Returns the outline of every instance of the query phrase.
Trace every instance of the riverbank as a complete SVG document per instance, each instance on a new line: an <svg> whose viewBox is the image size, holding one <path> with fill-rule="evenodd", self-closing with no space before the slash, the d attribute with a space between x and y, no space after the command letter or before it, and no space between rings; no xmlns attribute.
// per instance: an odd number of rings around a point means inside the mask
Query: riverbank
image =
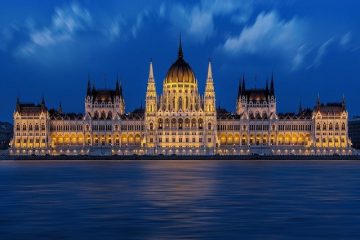
<svg viewBox="0 0 360 240"><path fill-rule="evenodd" d="M126 160L360 160L360 155L343 155L345 156L337 155L194 155L190 156L182 155L129 155L119 156L115 155L111 156L90 156L88 155L70 156L19 156L1 155L0 160L63 160Z"/></svg>

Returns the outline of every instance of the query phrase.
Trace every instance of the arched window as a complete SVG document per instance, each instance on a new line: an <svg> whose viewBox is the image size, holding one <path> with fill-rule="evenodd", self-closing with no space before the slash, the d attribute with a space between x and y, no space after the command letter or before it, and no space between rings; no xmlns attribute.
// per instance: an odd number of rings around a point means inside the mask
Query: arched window
<svg viewBox="0 0 360 240"><path fill-rule="evenodd" d="M342 123L342 127L341 130L345 130L345 123Z"/></svg>
<svg viewBox="0 0 360 240"><path fill-rule="evenodd" d="M210 122L208 124L208 130L211 130L212 128L212 126Z"/></svg>
<svg viewBox="0 0 360 240"><path fill-rule="evenodd" d="M29 127L29 131L32 131L33 129L32 125L30 123Z"/></svg>
<svg viewBox="0 0 360 240"><path fill-rule="evenodd" d="M154 128L153 123L150 123L150 130L153 130Z"/></svg>
<svg viewBox="0 0 360 240"><path fill-rule="evenodd" d="M19 131L20 131L20 125L18 123L16 126L16 130Z"/></svg>
<svg viewBox="0 0 360 240"><path fill-rule="evenodd" d="M316 129L316 130L320 130L321 128L319 123L318 122Z"/></svg>
<svg viewBox="0 0 360 240"><path fill-rule="evenodd" d="M339 124L337 122L335 125L335 130L338 131L339 129Z"/></svg>
<svg viewBox="0 0 360 240"><path fill-rule="evenodd" d="M323 130L326 130L326 123L324 123L323 126Z"/></svg>
<svg viewBox="0 0 360 240"><path fill-rule="evenodd" d="M171 128L175 129L176 127L176 120L174 117L171 121Z"/></svg>
<svg viewBox="0 0 360 240"><path fill-rule="evenodd" d="M190 119L186 118L185 121L185 126L186 128L190 128Z"/></svg>
<svg viewBox="0 0 360 240"><path fill-rule="evenodd" d="M198 121L198 126L199 130L202 130L203 128L203 121L204 120L200 119Z"/></svg>
<svg viewBox="0 0 360 240"><path fill-rule="evenodd" d="M104 111L101 113L101 119L106 119L106 115Z"/></svg>
<svg viewBox="0 0 360 240"><path fill-rule="evenodd" d="M158 121L158 129L163 129L163 120L160 118Z"/></svg>
<svg viewBox="0 0 360 240"><path fill-rule="evenodd" d="M333 126L331 122L329 125L329 130L333 130Z"/></svg>
<svg viewBox="0 0 360 240"><path fill-rule="evenodd" d="M112 119L112 112L110 110L108 113L108 118L107 116L108 119Z"/></svg>
<svg viewBox="0 0 360 240"><path fill-rule="evenodd" d="M264 113L262 115L263 119L267 119L268 117L266 112L262 112Z"/></svg>
<svg viewBox="0 0 360 240"><path fill-rule="evenodd" d="M192 128L196 128L196 119L192 119L191 122L191 126Z"/></svg>
<svg viewBox="0 0 360 240"><path fill-rule="evenodd" d="M179 103L178 101L179 108L178 106L179 110L181 109L182 111L182 97L179 97Z"/></svg>
<svg viewBox="0 0 360 240"><path fill-rule="evenodd" d="M179 119L178 122L178 128L179 130L183 129L183 119Z"/></svg>
<svg viewBox="0 0 360 240"><path fill-rule="evenodd" d="M39 131L39 125L37 123L35 126L35 131Z"/></svg>
<svg viewBox="0 0 360 240"><path fill-rule="evenodd" d="M170 126L170 121L171 120L167 119L165 121L165 128L169 128Z"/></svg>
<svg viewBox="0 0 360 240"><path fill-rule="evenodd" d="M95 111L94 115L94 119L98 119L99 118L99 114L98 111Z"/></svg>

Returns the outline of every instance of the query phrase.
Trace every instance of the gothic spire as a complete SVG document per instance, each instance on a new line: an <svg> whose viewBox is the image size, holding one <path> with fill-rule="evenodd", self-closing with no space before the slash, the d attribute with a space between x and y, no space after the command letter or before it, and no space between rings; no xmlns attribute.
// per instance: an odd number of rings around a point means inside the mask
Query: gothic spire
<svg viewBox="0 0 360 240"><path fill-rule="evenodd" d="M119 88L119 96L123 96L123 89L122 84L120 81Z"/></svg>
<svg viewBox="0 0 360 240"><path fill-rule="evenodd" d="M116 86L115 90L115 94L118 96L120 96L120 91L119 82L119 78L117 74Z"/></svg>
<svg viewBox="0 0 360 240"><path fill-rule="evenodd" d="M303 110L302 104L300 100L299 105L299 112L300 114Z"/></svg>
<svg viewBox="0 0 360 240"><path fill-rule="evenodd" d="M153 68L152 59L150 59L149 67L149 71L147 87L147 94L149 94L155 96L156 96L156 89L154 75Z"/></svg>
<svg viewBox="0 0 360 240"><path fill-rule="evenodd" d="M205 91L208 92L214 92L213 78L212 69L211 60L209 60L208 66L208 70L206 84Z"/></svg>
<svg viewBox="0 0 360 240"><path fill-rule="evenodd" d="M20 111L20 98L18 95L16 103L16 110L19 111Z"/></svg>
<svg viewBox="0 0 360 240"><path fill-rule="evenodd" d="M268 78L266 81L266 93L269 93Z"/></svg>
<svg viewBox="0 0 360 240"><path fill-rule="evenodd" d="M243 94L246 90L245 85L245 78L243 73L242 82L242 87L241 88Z"/></svg>
<svg viewBox="0 0 360 240"><path fill-rule="evenodd" d="M212 69L211 60L209 59L208 67L208 71L207 76L208 81L211 80L212 82L213 78L212 73Z"/></svg>
<svg viewBox="0 0 360 240"><path fill-rule="evenodd" d="M153 68L152 59L150 60L149 73L148 80L150 81L154 81L154 77Z"/></svg>
<svg viewBox="0 0 360 240"><path fill-rule="evenodd" d="M91 88L90 77L88 73L87 89L87 96L90 96L91 94Z"/></svg>
<svg viewBox="0 0 360 240"><path fill-rule="evenodd" d="M238 91L237 98L239 99L241 95L242 91L242 79L240 79L238 85Z"/></svg>
<svg viewBox="0 0 360 240"><path fill-rule="evenodd" d="M345 99L345 97L343 94L342 101L342 107L344 111L346 107Z"/></svg>
<svg viewBox="0 0 360 240"><path fill-rule="evenodd" d="M321 109L320 108L321 103L320 100L320 96L318 92L318 95L316 105L317 110Z"/></svg>
<svg viewBox="0 0 360 240"><path fill-rule="evenodd" d="M270 89L270 93L271 95L275 95L274 84L274 76L272 72L271 80Z"/></svg>
<svg viewBox="0 0 360 240"><path fill-rule="evenodd" d="M183 59L183 54L182 43L181 36L180 34L179 46L178 53L178 57L179 59Z"/></svg>
<svg viewBox="0 0 360 240"><path fill-rule="evenodd" d="M63 103L59 102L58 111L60 113L62 113L62 104Z"/></svg>

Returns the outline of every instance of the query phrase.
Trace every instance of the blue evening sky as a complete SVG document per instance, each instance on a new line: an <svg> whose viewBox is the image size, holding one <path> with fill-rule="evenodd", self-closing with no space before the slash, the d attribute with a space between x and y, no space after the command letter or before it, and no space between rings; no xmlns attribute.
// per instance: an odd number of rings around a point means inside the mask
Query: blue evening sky
<svg viewBox="0 0 360 240"><path fill-rule="evenodd" d="M339 101L345 96L350 116L360 114L359 93L360 81L360 1L354 0L331 1L311 0L229 0L175 1L157 0L109 1L82 0L74 1L22 0L0 1L0 75L1 83L0 106L0 120L11 121L17 95L25 102L39 102L43 95L49 107L57 107L60 100L66 112L83 112L88 73L97 87L114 87L117 73L123 85L127 111L131 111L144 101L150 57L153 59L155 78L158 92L162 91L162 82L169 67L176 58L180 32L183 40L184 55L196 74L201 93L204 89L208 60L212 59L217 104L234 112L239 78L245 73L247 86L264 86L267 78L274 72L279 112L297 111L300 100L304 106L313 107L319 93L322 101L330 102Z"/></svg>

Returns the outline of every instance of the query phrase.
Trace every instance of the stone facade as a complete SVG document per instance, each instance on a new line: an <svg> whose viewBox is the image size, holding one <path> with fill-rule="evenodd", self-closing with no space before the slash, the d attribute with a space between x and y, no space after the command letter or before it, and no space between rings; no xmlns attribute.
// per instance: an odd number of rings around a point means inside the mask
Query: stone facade
<svg viewBox="0 0 360 240"><path fill-rule="evenodd" d="M14 136L11 143L11 153L15 155L47 154L52 155L112 155L153 154L176 155L251 154L307 154L352 154L351 143L348 137L348 115L344 101L337 103L321 104L319 98L314 109L301 109L296 113L281 114L276 111L277 104L273 76L263 89L247 89L244 76L239 85L235 114L216 107L215 90L211 62L209 64L204 95L199 95L198 82L190 66L185 60L180 42L177 60L173 63L165 77L161 96L157 94L152 62L150 63L147 87L145 108L141 108L129 113L125 113L125 102L121 85L116 81L115 90L107 89L97 89L88 82L84 114L63 113L61 106L57 109L47 109L44 98L39 105L21 103L18 99L14 116Z"/></svg>

